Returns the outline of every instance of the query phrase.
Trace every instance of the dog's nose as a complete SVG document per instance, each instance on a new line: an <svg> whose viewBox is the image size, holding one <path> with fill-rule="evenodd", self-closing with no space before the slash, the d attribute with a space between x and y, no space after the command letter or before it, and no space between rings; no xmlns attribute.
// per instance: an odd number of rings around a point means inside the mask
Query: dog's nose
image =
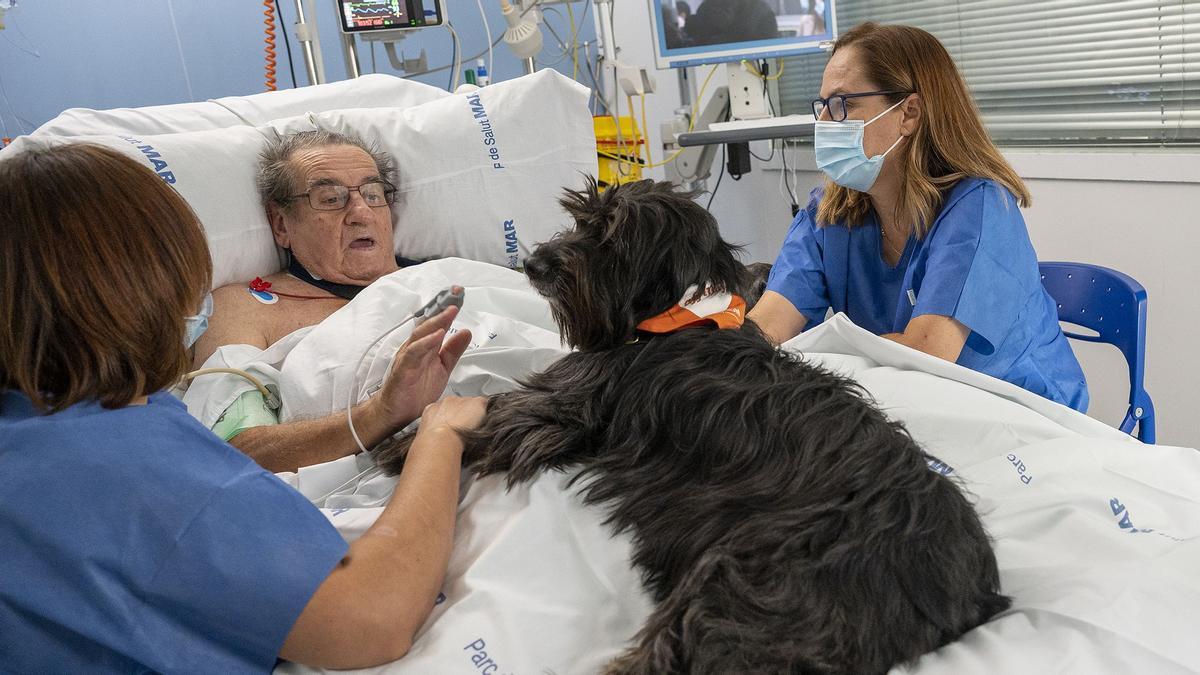
<svg viewBox="0 0 1200 675"><path fill-rule="evenodd" d="M549 270L549 266L545 259L537 255L533 255L526 259L524 265L524 271L529 279L534 280L544 278Z"/></svg>

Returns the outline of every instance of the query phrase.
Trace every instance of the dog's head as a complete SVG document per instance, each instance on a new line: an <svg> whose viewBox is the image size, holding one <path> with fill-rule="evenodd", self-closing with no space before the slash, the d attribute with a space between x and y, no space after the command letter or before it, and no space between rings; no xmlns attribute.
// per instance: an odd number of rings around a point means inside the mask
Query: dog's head
<svg viewBox="0 0 1200 675"><path fill-rule="evenodd" d="M554 316L568 344L582 350L604 349L622 344L634 335L638 323L665 311L680 301L690 285L744 295L747 279L744 266L734 257L740 248L723 240L713 217L693 199L697 194L677 191L670 183L647 180L613 186L602 193L591 177L583 190L568 190L560 202L574 220L573 228L538 246L525 261L525 271L533 287L550 301Z"/></svg>

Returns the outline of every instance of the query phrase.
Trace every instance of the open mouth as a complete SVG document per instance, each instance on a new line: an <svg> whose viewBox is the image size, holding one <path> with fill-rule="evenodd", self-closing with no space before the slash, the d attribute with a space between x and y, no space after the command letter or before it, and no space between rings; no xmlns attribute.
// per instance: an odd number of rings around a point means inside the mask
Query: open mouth
<svg viewBox="0 0 1200 675"><path fill-rule="evenodd" d="M349 248L353 250L368 250L373 249L376 245L375 239L368 237L362 237L356 239L351 242Z"/></svg>

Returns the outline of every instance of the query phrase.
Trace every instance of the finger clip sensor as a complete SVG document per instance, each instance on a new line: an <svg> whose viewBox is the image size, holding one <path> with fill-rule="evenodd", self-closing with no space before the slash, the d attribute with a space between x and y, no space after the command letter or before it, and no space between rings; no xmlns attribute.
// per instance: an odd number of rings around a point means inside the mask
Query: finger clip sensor
<svg viewBox="0 0 1200 675"><path fill-rule="evenodd" d="M461 286L453 286L438 292L436 296L416 311L413 315L417 323L431 317L435 316L451 306L462 308L465 293L465 289Z"/></svg>

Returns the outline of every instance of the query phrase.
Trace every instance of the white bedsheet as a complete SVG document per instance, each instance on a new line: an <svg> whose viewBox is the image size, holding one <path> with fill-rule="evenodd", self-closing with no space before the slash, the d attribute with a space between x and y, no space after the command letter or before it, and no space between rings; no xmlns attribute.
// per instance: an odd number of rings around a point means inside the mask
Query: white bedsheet
<svg viewBox="0 0 1200 675"><path fill-rule="evenodd" d="M1193 638L1200 626L1200 454L1191 449L1144 445L1086 416L1008 384L878 338L840 317L786 345L860 381L892 417L903 421L925 448L943 460L977 497L978 510L995 541L1003 591L1014 597L1013 609L898 673L1179 673L1200 671L1200 644Z"/></svg>
<svg viewBox="0 0 1200 675"><path fill-rule="evenodd" d="M877 338L838 316L787 344L813 360L855 378L972 492L996 546L1004 592L1014 597L1013 609L901 672L929 673L1128 672L1180 673L1200 671L1200 513L1200 454L1191 449L1145 446L1090 418L1004 383ZM629 539L608 537L597 510L584 508L574 493L562 490L563 475L550 475L507 493L496 477L466 484L444 594L406 659L364 672L413 673L590 673L622 649L650 608L628 563ZM325 413L344 404L349 372L358 354L385 326L451 281L469 287L461 321L471 326L494 326L497 337L469 351L449 388L460 394L500 391L562 354L545 306L514 272L463 261L439 261L392 274L293 344L279 365L288 415ZM344 535L352 540L374 521L393 481L370 474L326 495L368 466L350 458L286 478L316 501ZM286 663L279 672L311 672Z"/></svg>

